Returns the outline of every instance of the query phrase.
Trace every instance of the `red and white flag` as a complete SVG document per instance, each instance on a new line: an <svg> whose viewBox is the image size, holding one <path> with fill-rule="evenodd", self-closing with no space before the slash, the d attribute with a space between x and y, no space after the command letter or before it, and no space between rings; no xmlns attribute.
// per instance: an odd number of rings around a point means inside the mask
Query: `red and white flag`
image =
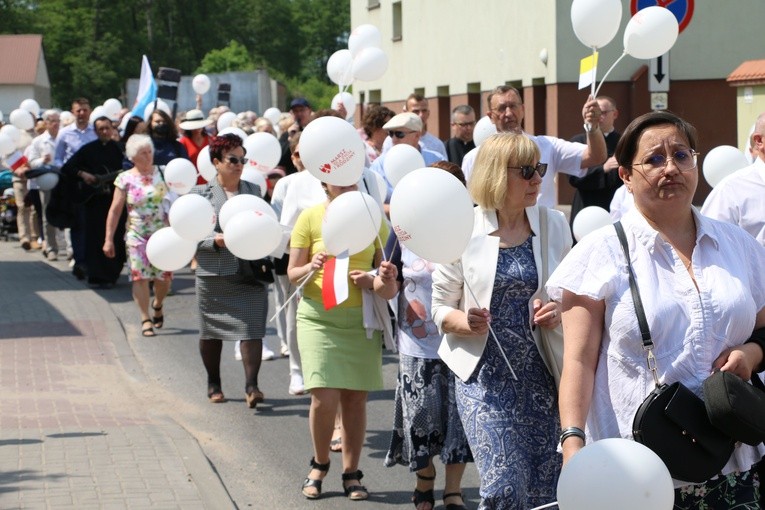
<svg viewBox="0 0 765 510"><path fill-rule="evenodd" d="M346 251L337 256L326 261L323 267L322 293L323 303L326 311L344 302L349 296L348 282L349 264L349 259L348 252Z"/></svg>
<svg viewBox="0 0 765 510"><path fill-rule="evenodd" d="M13 172L19 168L28 163L27 159L22 152L17 150L6 157L6 162Z"/></svg>

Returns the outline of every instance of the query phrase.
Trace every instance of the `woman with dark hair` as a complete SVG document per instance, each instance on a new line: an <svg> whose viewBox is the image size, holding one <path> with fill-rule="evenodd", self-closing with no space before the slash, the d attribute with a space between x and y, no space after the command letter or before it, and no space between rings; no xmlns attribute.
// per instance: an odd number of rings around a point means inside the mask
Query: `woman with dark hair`
<svg viewBox="0 0 765 510"><path fill-rule="evenodd" d="M186 148L178 141L178 134L174 123L170 116L162 110L157 109L152 112L149 119L147 133L151 137L155 150L153 163L156 165L165 165L173 159L180 158L189 158Z"/></svg>
<svg viewBox="0 0 765 510"><path fill-rule="evenodd" d="M764 370L762 344L751 338L753 330L765 327L765 249L740 227L703 216L691 205L699 181L696 129L671 112L651 112L634 119L624 132L615 150L619 174L635 205L620 220L629 261L613 225L601 228L581 239L550 277L547 288L551 298L562 301L565 349L560 387L560 415L563 461L567 462L588 442L609 438L632 438L635 413L657 384L681 383L698 396L702 396L702 382L715 370L727 371L747 381ZM723 508L759 509L760 482L754 465L765 455L765 446L737 443L726 465L713 478L697 484L675 479L674 509ZM654 348L645 350L628 275L633 274ZM656 363L646 363L649 353Z"/></svg>
<svg viewBox="0 0 765 510"><path fill-rule="evenodd" d="M382 127L394 116L394 112L386 107L378 105L370 105L367 109L362 120L362 133L366 146L369 163L373 162L381 153L387 133Z"/></svg>
<svg viewBox="0 0 765 510"><path fill-rule="evenodd" d="M200 337L199 348L208 377L208 397L211 403L225 402L225 398L221 388L220 363L223 340L230 341L241 340L241 352L246 381L245 388L246 403L251 409L264 400L264 396L257 386L262 354L262 339L264 335L268 305L266 285L258 283L249 283L240 272L240 261L227 248L220 225L216 223L215 231L199 244L197 253L196 288L200 317ZM217 218L222 207L228 199L240 194L260 195L259 186L241 179L242 170L247 161L241 138L234 134L227 134L213 138L210 143L210 157L217 170L217 177L205 185L196 186L190 191L208 199L213 205Z"/></svg>

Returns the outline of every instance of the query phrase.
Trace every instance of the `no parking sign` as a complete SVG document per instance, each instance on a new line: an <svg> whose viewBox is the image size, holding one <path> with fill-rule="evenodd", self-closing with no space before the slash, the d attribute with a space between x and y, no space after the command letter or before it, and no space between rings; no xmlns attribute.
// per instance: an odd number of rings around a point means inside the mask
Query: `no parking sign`
<svg viewBox="0 0 765 510"><path fill-rule="evenodd" d="M690 22L694 11L694 0L631 0L630 6L633 17L638 11L647 7L656 6L667 8L675 15L679 25L679 32L682 32Z"/></svg>

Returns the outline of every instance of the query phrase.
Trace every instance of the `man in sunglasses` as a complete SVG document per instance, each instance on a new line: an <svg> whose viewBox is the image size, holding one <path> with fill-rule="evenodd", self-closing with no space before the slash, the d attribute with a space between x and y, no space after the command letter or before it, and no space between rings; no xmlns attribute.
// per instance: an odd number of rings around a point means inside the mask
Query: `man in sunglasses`
<svg viewBox="0 0 765 510"><path fill-rule="evenodd" d="M420 147L436 153L440 155L440 160L447 160L448 158L445 145L442 141L432 134L428 132L428 127L427 125L430 113L427 99L423 95L416 93L411 93L407 99L402 111L412 113L419 117L422 122L421 136L419 142ZM393 144L390 136L383 142L383 152L386 152Z"/></svg>
<svg viewBox="0 0 765 510"><path fill-rule="evenodd" d="M435 152L425 148L421 147L420 142L423 124L421 118L415 114L410 112L405 112L395 116L383 126L392 141L392 146L403 144L409 145L420 151L427 167L438 161L444 160L441 154ZM387 152L383 152L370 166L371 170L381 175L385 180L388 189L386 196L384 209L388 214L388 204L390 200L393 188L392 184L388 180L384 171L384 163Z"/></svg>
<svg viewBox="0 0 765 510"><path fill-rule="evenodd" d="M587 175L589 168L604 163L608 157L605 140L599 126L601 112L597 100L589 98L583 107L582 112L586 134L586 144L574 143L553 136L532 135L525 132L522 127L525 111L520 92L516 88L505 85L496 88L489 94L487 114L499 133L521 133L530 138L538 145L541 153L540 161L548 164L547 172L541 184L537 204L553 208L557 203L557 195L554 181L556 173L563 173L580 177ZM464 156L462 167L463 173L468 181L480 146Z"/></svg>

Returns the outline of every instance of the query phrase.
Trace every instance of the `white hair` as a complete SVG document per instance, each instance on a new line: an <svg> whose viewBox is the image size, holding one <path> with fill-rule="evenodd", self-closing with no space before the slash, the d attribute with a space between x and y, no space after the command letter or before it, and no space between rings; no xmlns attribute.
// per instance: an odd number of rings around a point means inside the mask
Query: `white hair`
<svg viewBox="0 0 765 510"><path fill-rule="evenodd" d="M154 152L154 147L150 136L145 134L132 134L126 142L125 152L128 159L132 161L133 157L143 148L148 147Z"/></svg>

